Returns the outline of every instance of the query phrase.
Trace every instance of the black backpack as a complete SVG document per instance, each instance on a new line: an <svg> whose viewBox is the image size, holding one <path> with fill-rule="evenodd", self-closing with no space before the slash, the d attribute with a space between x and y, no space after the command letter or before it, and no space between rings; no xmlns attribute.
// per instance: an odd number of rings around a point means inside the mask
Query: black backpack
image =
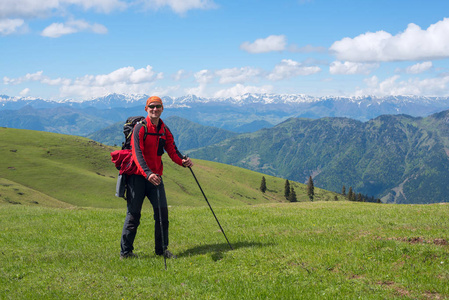
<svg viewBox="0 0 449 300"><path fill-rule="evenodd" d="M141 116L132 116L134 117L129 117L126 121L123 128L123 132L125 136L125 140L122 144L122 150L127 149L131 149L131 136L134 128L136 124L140 123L144 125L145 131L145 133L147 132L147 129L145 117ZM144 139L147 135L145 134Z"/></svg>

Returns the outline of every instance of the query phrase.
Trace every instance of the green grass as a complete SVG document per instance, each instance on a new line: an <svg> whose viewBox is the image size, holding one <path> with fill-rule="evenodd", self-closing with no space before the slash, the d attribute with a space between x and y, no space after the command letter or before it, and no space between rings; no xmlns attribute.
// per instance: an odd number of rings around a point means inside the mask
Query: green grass
<svg viewBox="0 0 449 300"><path fill-rule="evenodd" d="M180 258L167 261L168 270L164 270L163 259L153 254L153 220L148 200L143 210L143 217L134 247L139 259L121 261L119 257L120 237L126 210L124 201L114 196L117 171L111 162L109 153L115 149L84 138L43 132L0 128L0 287L0 299L290 299L449 299L449 236L448 205L386 205L333 201L335 196L342 200L342 196L315 187L315 202L308 202L305 185L291 181L300 202L287 204L283 196L285 180L265 175L268 191L264 194L258 190L263 174L226 165L194 159L194 171L234 249L230 249L189 170L175 165L164 157L164 177L170 209L170 249Z"/></svg>
<svg viewBox="0 0 449 300"><path fill-rule="evenodd" d="M234 249L230 250L208 207L175 206L170 208L170 249L179 256L176 260L167 260L168 269L164 270L163 259L153 254L153 220L149 209L144 209L142 221L135 243L135 251L140 258L121 261L119 257L119 241L125 213L124 209L76 208L51 208L8 204L0 205L0 287L0 299L359 299L449 299L449 235L449 205L384 205L338 201L337 202L275 203L247 206L213 207Z"/></svg>

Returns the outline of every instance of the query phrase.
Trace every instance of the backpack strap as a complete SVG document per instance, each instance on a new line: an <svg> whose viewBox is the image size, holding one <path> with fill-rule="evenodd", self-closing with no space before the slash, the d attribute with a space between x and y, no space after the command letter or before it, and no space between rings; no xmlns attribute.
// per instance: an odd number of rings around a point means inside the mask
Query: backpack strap
<svg viewBox="0 0 449 300"><path fill-rule="evenodd" d="M144 119L139 122L139 123L143 124L141 125L144 126L145 133L144 134L143 141L145 141L147 135L149 135L147 127L146 120Z"/></svg>
<svg viewBox="0 0 449 300"><path fill-rule="evenodd" d="M165 124L163 128L164 132L162 133L149 133L147 132L147 128L145 125L145 137L146 135L159 136L164 136L166 135L166 131Z"/></svg>

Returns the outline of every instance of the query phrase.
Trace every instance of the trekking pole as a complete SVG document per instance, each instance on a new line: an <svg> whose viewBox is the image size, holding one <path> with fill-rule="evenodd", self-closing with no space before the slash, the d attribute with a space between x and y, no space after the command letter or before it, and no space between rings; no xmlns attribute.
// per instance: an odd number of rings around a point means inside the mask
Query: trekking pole
<svg viewBox="0 0 449 300"><path fill-rule="evenodd" d="M161 234L163 249L163 254L164 260L165 270L167 270L166 255L165 253L166 249L164 235L162 219L161 207L160 202L160 197L159 186L156 187L157 192L157 196L159 215L159 219Z"/></svg>
<svg viewBox="0 0 449 300"><path fill-rule="evenodd" d="M217 222L227 242L231 249L232 251L233 249L225 233L216 216L208 200L199 183L191 167L188 167L190 170L193 176L201 191L209 207Z"/></svg>

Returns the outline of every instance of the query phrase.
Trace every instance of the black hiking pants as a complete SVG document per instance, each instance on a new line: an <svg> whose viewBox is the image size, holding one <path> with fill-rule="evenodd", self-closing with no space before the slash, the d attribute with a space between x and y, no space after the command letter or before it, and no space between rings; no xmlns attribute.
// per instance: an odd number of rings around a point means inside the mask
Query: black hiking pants
<svg viewBox="0 0 449 300"><path fill-rule="evenodd" d="M155 253L159 255L163 254L164 246L168 247L168 226L169 228L167 201L163 182L157 187L140 175L132 175L127 177L127 212L123 228L121 239L121 256L133 251L133 245L137 230L140 223L142 205L145 198L147 196L153 206L153 216L155 223ZM162 237L159 216L159 204L160 202L161 210L164 242L162 241ZM159 202L158 204L157 189L159 187Z"/></svg>

